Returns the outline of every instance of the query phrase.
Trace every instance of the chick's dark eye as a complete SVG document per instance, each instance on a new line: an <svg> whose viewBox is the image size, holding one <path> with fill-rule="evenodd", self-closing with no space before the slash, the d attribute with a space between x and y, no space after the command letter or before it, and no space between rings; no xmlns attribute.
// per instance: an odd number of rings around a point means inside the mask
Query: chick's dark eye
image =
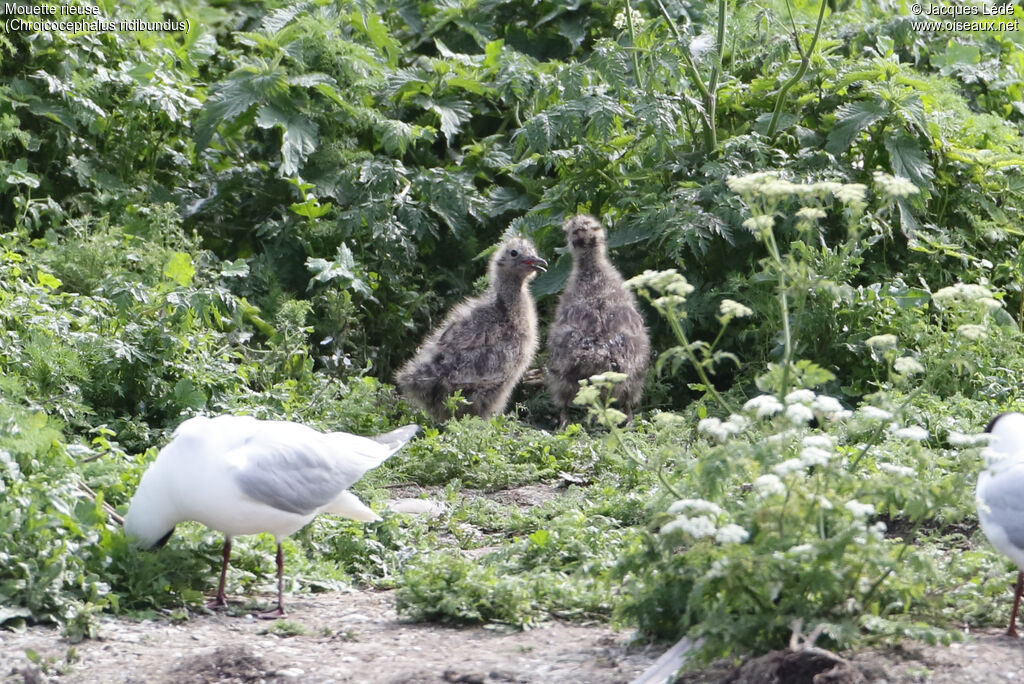
<svg viewBox="0 0 1024 684"><path fill-rule="evenodd" d="M510 256L514 258L519 256L519 252L516 250L511 250L510 252Z"/></svg>

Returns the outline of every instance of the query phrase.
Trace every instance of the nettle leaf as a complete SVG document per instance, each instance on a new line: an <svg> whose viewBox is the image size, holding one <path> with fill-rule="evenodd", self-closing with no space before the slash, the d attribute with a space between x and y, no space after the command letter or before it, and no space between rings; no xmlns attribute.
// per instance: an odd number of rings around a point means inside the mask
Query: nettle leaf
<svg viewBox="0 0 1024 684"><path fill-rule="evenodd" d="M325 283L340 279L348 282L351 288L372 300L372 292L370 288L357 274L357 266L352 250L344 242L337 248L336 257L333 261L320 258L307 258L306 266L314 275L308 286L311 290L315 283Z"/></svg>
<svg viewBox="0 0 1024 684"><path fill-rule="evenodd" d="M879 101L869 100L841 105L836 111L837 123L829 135L826 145L826 150L833 154L840 154L846 151L860 132L885 116L889 112Z"/></svg>
<svg viewBox="0 0 1024 684"><path fill-rule="evenodd" d="M395 119L382 119L374 123L376 131L380 137L380 141L386 151L391 154L400 156L404 155L409 145L418 139L430 137L428 129Z"/></svg>
<svg viewBox="0 0 1024 684"><path fill-rule="evenodd" d="M171 257L164 268L163 275L183 287L187 286L191 283L195 273L191 255L184 252L175 252Z"/></svg>
<svg viewBox="0 0 1024 684"><path fill-rule="evenodd" d="M247 83L237 78L215 86L214 92L207 100L196 122L195 129L195 139L197 151L201 151L207 147L217 129L224 123L232 121L255 105L258 99L255 93L249 88Z"/></svg>
<svg viewBox="0 0 1024 684"><path fill-rule="evenodd" d="M302 203L296 203L289 205L289 209L298 215L311 219L318 218L324 215L330 211L333 205L329 201L321 204L318 198L312 195L308 195L306 201Z"/></svg>
<svg viewBox="0 0 1024 684"><path fill-rule="evenodd" d="M556 126L547 112L543 112L536 115L529 120L524 128L520 129L515 133L515 137L524 141L529 150L542 153L549 151L555 144L557 136Z"/></svg>
<svg viewBox="0 0 1024 684"><path fill-rule="evenodd" d="M318 140L318 126L299 113L286 113L271 105L266 105L260 108L256 118L256 124L262 128L279 127L283 130L281 152L282 160L278 175L285 176L295 176L307 158L316 148Z"/></svg>
<svg viewBox="0 0 1024 684"><path fill-rule="evenodd" d="M40 184L38 176L27 171L27 160L24 158L19 158L12 166L4 162L0 162L5 172L4 181L10 185L23 185L31 189L38 188Z"/></svg>
<svg viewBox="0 0 1024 684"><path fill-rule="evenodd" d="M207 402L207 398L205 394L195 388L190 380L182 378L175 384L173 392L175 401L179 406L197 409L205 407Z"/></svg>
<svg viewBox="0 0 1024 684"><path fill-rule="evenodd" d="M934 172L926 155L922 150L916 139L901 131L885 136L884 145L890 156L890 163L895 174L908 178L921 189L929 189L931 185L931 180L934 176Z"/></svg>
<svg viewBox="0 0 1024 684"><path fill-rule="evenodd" d="M402 46L389 32L387 26L376 12L367 12L355 11L350 14L351 25L356 28L361 29L374 45L385 53L388 65L397 65Z"/></svg>
<svg viewBox="0 0 1024 684"><path fill-rule="evenodd" d="M472 119L471 107L470 103L450 96L438 99L432 99L426 104L426 108L436 113L440 118L440 128L450 145L454 136L460 132L462 125Z"/></svg>

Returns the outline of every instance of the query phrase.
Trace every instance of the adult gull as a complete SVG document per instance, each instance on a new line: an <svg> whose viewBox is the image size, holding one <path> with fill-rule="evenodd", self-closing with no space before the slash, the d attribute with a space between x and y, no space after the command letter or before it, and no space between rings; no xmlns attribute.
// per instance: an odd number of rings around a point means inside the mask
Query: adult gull
<svg viewBox="0 0 1024 684"><path fill-rule="evenodd" d="M420 428L415 423L375 437L364 437L342 432L323 433L296 422L260 420L252 417L224 415L212 418L196 416L182 423L145 473L130 504L124 525L126 532L145 548L158 548L167 543L177 523L192 519L225 534L222 566L216 598L207 605L211 607L225 607L225 583L233 536L265 532L273 535L277 543L277 607L263 617L283 617L283 558L281 540L308 524L318 513L330 513L362 521L373 521L381 519L347 489L364 475L403 447Z"/></svg>
<svg viewBox="0 0 1024 684"><path fill-rule="evenodd" d="M1019 569L1009 627L1006 635L1017 637L1017 632L1015 624L1024 585L1024 481L1024 414L1018 412L1002 413L991 420L986 429L991 435L988 446L983 450L986 467L979 475L976 492L979 521L986 536L994 547L1013 560Z"/></svg>

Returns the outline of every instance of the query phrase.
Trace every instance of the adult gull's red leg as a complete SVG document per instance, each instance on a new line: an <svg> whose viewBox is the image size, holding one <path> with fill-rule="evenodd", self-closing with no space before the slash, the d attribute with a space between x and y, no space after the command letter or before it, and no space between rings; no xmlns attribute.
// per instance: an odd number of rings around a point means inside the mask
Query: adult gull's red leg
<svg viewBox="0 0 1024 684"><path fill-rule="evenodd" d="M1024 590L1024 571L1019 571L1015 590L1015 594L1010 623L1007 633L1008 636L1016 637L1018 636L1015 625L1017 615L1022 593Z"/></svg>
<svg viewBox="0 0 1024 684"><path fill-rule="evenodd" d="M276 555L277 575L277 608L259 614L259 617L266 619L274 619L284 617L286 614L283 607L283 568L284 564L282 546L278 542Z"/></svg>
<svg viewBox="0 0 1024 684"><path fill-rule="evenodd" d="M232 545L230 536L225 535L225 539L222 552L222 567L216 597L211 601L206 604L206 608L222 608L227 606L225 590L226 578L226 573L230 557Z"/></svg>

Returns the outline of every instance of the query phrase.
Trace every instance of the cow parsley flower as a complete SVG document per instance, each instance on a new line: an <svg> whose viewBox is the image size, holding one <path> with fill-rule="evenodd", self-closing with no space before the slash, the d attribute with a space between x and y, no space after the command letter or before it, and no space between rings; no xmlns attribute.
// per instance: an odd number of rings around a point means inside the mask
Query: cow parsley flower
<svg viewBox="0 0 1024 684"><path fill-rule="evenodd" d="M913 468L905 466L889 463L879 463L878 468L883 472L900 477L912 477L916 474Z"/></svg>
<svg viewBox="0 0 1024 684"><path fill-rule="evenodd" d="M843 506L855 516L853 517L862 518L875 514L875 508L872 504L862 503L853 498Z"/></svg>
<svg viewBox="0 0 1024 684"><path fill-rule="evenodd" d="M973 324L964 324L957 327L957 332L966 339L974 341L979 341L987 338L987 333L984 326Z"/></svg>
<svg viewBox="0 0 1024 684"><path fill-rule="evenodd" d="M804 465L800 458L791 458L777 464L772 467L772 471L780 477L784 477L792 473L803 469Z"/></svg>
<svg viewBox="0 0 1024 684"><path fill-rule="evenodd" d="M908 426L893 430L892 433L894 437L910 441L920 442L926 440L929 434L927 430L920 426Z"/></svg>
<svg viewBox="0 0 1024 684"><path fill-rule="evenodd" d="M801 442L804 447L816 447L822 449L830 450L834 447L833 439L827 435L822 434L806 435Z"/></svg>
<svg viewBox="0 0 1024 684"><path fill-rule="evenodd" d="M815 418L813 411L808 406L798 403L787 406L785 413L787 419L795 425L805 425Z"/></svg>
<svg viewBox="0 0 1024 684"><path fill-rule="evenodd" d="M915 184L905 177L892 175L878 171L874 171L874 180L877 187L890 198L904 198L920 192L918 188Z"/></svg>
<svg viewBox="0 0 1024 684"><path fill-rule="evenodd" d="M991 436L990 433L965 434L957 431L950 431L947 438L950 445L954 447L965 448L979 446L987 444Z"/></svg>
<svg viewBox="0 0 1024 684"><path fill-rule="evenodd" d="M825 395L818 395L812 404L813 409L823 414L827 418L838 420L839 419L848 417L853 414L844 408L838 400L833 397Z"/></svg>
<svg viewBox="0 0 1024 684"><path fill-rule="evenodd" d="M882 352L893 349L896 347L898 340L896 336L892 334L881 334L870 337L865 341L866 345L877 352Z"/></svg>
<svg viewBox="0 0 1024 684"><path fill-rule="evenodd" d="M785 486L777 475L773 474L766 474L757 478L753 484L758 493L762 496L768 496L774 494L784 494L786 490Z"/></svg>
<svg viewBox="0 0 1024 684"><path fill-rule="evenodd" d="M751 233L758 234L763 231L771 230L774 224L774 219L768 215L760 215L751 217L743 221L742 226L748 229Z"/></svg>
<svg viewBox="0 0 1024 684"><path fill-rule="evenodd" d="M730 299L723 299L720 305L720 313L721 317L730 319L735 318L743 318L753 315L752 309L740 303Z"/></svg>
<svg viewBox="0 0 1024 684"><path fill-rule="evenodd" d="M913 375L919 373L924 372L925 368L921 363L914 358L909 356L904 356L896 359L893 363L893 367L896 372L902 375Z"/></svg>
<svg viewBox="0 0 1024 684"><path fill-rule="evenodd" d="M744 528L738 525L730 523L724 526L717 531L715 535L715 540L722 544L743 543L749 539L749 532Z"/></svg>
<svg viewBox="0 0 1024 684"><path fill-rule="evenodd" d="M893 419L893 414L886 410L870 405L863 405L858 408L857 413L862 417L869 420L887 421Z"/></svg>
<svg viewBox="0 0 1024 684"><path fill-rule="evenodd" d="M832 453L823 449L814 446L810 446L805 448L801 451L800 460L801 464L806 467L824 465L828 463L832 457Z"/></svg>
<svg viewBox="0 0 1024 684"><path fill-rule="evenodd" d="M789 392L784 398L785 404L806 403L808 404L813 402L816 396L812 390L808 389L800 389Z"/></svg>
<svg viewBox="0 0 1024 684"><path fill-rule="evenodd" d="M715 525L709 517L705 516L690 517L684 516L679 516L662 527L660 533L664 535L670 534L678 531L688 535L696 539L713 536L716 531Z"/></svg>
<svg viewBox="0 0 1024 684"><path fill-rule="evenodd" d="M867 189L865 185L857 183L845 184L834 193L837 199L841 202L847 205L860 205L864 203Z"/></svg>
<svg viewBox="0 0 1024 684"><path fill-rule="evenodd" d="M688 511L696 513L707 513L715 515L720 515L722 511L721 507L712 502L701 499L682 499L674 502L668 509L668 513L675 514L681 513L684 511Z"/></svg>
<svg viewBox="0 0 1024 684"><path fill-rule="evenodd" d="M757 418L763 418L772 416L782 411L784 407L774 395L760 395L747 401L742 408L746 411L755 411Z"/></svg>
<svg viewBox="0 0 1024 684"><path fill-rule="evenodd" d="M799 210L796 213L797 218L809 221L813 221L825 218L826 212L820 208L804 207Z"/></svg>

